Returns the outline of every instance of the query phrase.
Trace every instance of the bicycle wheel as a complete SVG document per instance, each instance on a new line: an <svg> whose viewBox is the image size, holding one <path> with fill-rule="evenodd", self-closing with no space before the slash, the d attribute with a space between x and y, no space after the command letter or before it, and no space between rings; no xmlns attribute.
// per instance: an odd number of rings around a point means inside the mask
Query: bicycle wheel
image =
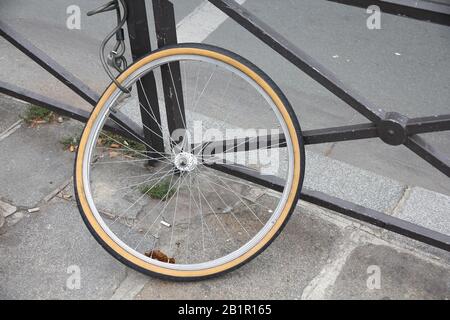
<svg viewBox="0 0 450 320"><path fill-rule="evenodd" d="M166 278L185 280L199 279L214 276L241 266L262 252L277 236L294 210L302 186L304 167L304 151L299 124L288 101L271 79L255 66L241 57L223 49L203 44L185 44L169 47L153 52L131 66L119 76L118 81L131 92L123 93L114 83L106 90L89 118L80 141L75 164L75 190L79 208L85 223L98 242L117 259L141 272ZM162 142L163 148L158 150L137 132L133 132L110 115L119 113L125 115ZM159 100L156 107L154 96L144 94L148 84L143 78L154 77ZM123 130L124 135L111 134L106 127L110 123ZM179 116L178 128L168 124L177 112ZM164 91L164 84L173 89ZM175 83L181 80L182 85L178 88ZM157 121L160 113L162 121Z"/></svg>

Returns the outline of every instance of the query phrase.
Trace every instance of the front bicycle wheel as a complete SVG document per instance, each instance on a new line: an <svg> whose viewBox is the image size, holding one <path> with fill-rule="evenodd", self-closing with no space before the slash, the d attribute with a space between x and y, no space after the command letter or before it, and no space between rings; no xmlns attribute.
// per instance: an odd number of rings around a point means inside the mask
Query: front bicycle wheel
<svg viewBox="0 0 450 320"><path fill-rule="evenodd" d="M87 123L81 138L75 163L75 192L82 217L92 234L105 249L125 264L145 273L173 279L186 280L206 278L231 270L247 262L263 251L280 232L294 210L302 186L304 167L304 151L300 127L293 111L286 98L269 77L251 63L239 56L223 49L203 44L183 44L155 51L134 64L121 74L118 81L131 92L125 94L114 83L105 91ZM111 115L124 114L162 143L157 147L140 133L132 131ZM159 100L148 94L148 76L154 77ZM121 129L124 135L114 134L107 130L108 124Z"/></svg>

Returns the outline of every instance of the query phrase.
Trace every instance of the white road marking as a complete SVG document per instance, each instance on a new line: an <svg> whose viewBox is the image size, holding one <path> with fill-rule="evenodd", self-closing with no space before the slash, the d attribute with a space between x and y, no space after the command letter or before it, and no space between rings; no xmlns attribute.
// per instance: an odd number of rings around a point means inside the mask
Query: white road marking
<svg viewBox="0 0 450 320"><path fill-rule="evenodd" d="M329 294L331 293L331 289L335 283L338 277L341 273L344 267L346 262L353 252L359 245L353 241L349 240L338 248L336 252L340 252L336 256L331 262L324 266L319 275L316 276L307 286L302 293L301 300L322 300L328 298ZM354 234L355 234L359 231L355 231Z"/></svg>
<svg viewBox="0 0 450 320"><path fill-rule="evenodd" d="M23 122L22 118L21 120L19 120L12 125L3 132L0 133L0 141L4 140L5 139L16 131L20 128Z"/></svg>
<svg viewBox="0 0 450 320"><path fill-rule="evenodd" d="M202 42L229 17L208 1L204 1L192 12L177 24L178 43L189 42ZM236 0L236 2L242 5L247 0Z"/></svg>
<svg viewBox="0 0 450 320"><path fill-rule="evenodd" d="M115 291L113 295L109 300L131 300L135 298L142 290L146 284L150 279L146 276L133 271L129 271L129 273L123 282L119 286Z"/></svg>

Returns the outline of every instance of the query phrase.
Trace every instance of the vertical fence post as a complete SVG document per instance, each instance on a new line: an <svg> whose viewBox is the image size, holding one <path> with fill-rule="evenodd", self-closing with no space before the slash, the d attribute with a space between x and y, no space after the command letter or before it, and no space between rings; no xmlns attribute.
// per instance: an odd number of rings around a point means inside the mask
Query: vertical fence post
<svg viewBox="0 0 450 320"><path fill-rule="evenodd" d="M168 124L168 128L171 134L178 129L185 129L186 122L183 95L181 74L179 62L173 62L161 67L161 72L167 118ZM157 37L157 43L159 48L168 45L177 44L177 38L175 17L173 4L167 0L153 0L153 9L155 24L155 29ZM174 137L175 139L179 139L181 137ZM174 142L180 142L179 140Z"/></svg>
<svg viewBox="0 0 450 320"><path fill-rule="evenodd" d="M140 105L141 115L146 142L151 148L147 146L147 150L151 156L160 157L156 154L159 152L164 152L164 142L162 136L160 115L156 83L154 73L151 72L141 79L141 83L136 83L139 101ZM127 25L133 62L151 52L151 48L148 24L145 0L125 0L127 5L128 11ZM155 161L150 160L149 163L154 163Z"/></svg>

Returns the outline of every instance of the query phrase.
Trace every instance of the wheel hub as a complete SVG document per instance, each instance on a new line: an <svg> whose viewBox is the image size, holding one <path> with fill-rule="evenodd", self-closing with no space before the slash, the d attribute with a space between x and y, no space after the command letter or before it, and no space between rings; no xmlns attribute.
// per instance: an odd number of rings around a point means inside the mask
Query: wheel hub
<svg viewBox="0 0 450 320"><path fill-rule="evenodd" d="M193 154L185 152L180 152L182 153L177 154L174 159L174 164L176 168L180 171L184 172L188 172L194 170L197 166L198 162L196 157Z"/></svg>

